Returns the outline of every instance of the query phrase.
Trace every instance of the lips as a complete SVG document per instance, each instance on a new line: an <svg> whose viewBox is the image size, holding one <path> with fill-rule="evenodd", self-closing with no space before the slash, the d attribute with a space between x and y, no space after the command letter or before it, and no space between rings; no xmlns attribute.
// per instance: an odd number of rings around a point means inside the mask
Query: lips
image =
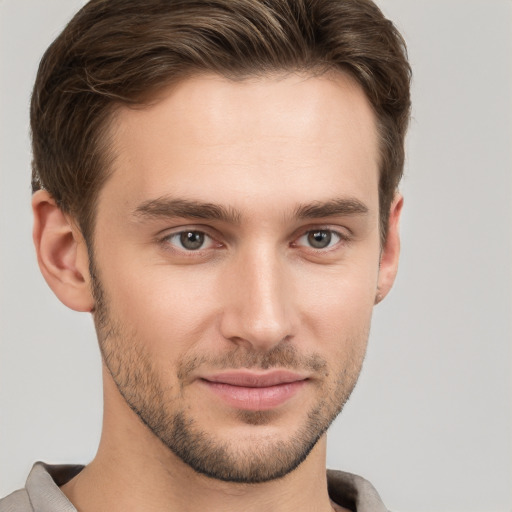
<svg viewBox="0 0 512 512"><path fill-rule="evenodd" d="M239 409L250 410L267 410L280 406L292 398L307 382L307 377L293 372L280 370L261 373L246 371L239 371L227 372L203 377L199 380L204 386L228 405Z"/></svg>

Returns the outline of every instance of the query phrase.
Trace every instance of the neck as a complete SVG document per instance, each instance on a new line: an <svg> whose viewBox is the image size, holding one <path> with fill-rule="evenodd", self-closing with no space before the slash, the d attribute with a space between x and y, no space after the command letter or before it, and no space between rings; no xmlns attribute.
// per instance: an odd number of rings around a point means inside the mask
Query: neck
<svg viewBox="0 0 512 512"><path fill-rule="evenodd" d="M199 512L226 512L243 510L247 512L266 510L276 512L314 511L332 512L332 505L328 497L325 466L325 434L319 441L303 463L296 469L282 478L264 483L246 484L219 481L197 473L177 457L144 425L123 400L106 393L102 436L96 458L81 472L61 489L80 512L102 511L117 512L146 511L172 512L176 511Z"/></svg>

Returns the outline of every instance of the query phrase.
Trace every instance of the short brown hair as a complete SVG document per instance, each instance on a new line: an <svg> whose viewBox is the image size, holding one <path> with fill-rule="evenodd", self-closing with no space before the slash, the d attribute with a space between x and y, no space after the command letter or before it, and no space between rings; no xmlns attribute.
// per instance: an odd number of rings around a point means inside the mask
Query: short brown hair
<svg viewBox="0 0 512 512"><path fill-rule="evenodd" d="M350 73L363 88L376 114L380 139L380 173L379 192L381 239L385 241L390 206L403 172L404 156L404 140L410 113L410 72L404 40L393 25L370 0L92 0L79 11L48 49L41 60L31 102L31 120L33 151L32 189L47 189L61 209L76 219L86 240L92 242L96 199L109 171L109 125L118 104L143 104L155 89L197 73L212 72L236 79L278 71L322 72L338 70Z"/></svg>

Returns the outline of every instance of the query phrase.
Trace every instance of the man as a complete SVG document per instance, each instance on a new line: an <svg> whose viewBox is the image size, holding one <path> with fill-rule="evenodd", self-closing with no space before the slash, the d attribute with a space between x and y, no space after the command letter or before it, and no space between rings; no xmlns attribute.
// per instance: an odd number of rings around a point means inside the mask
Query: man
<svg viewBox="0 0 512 512"><path fill-rule="evenodd" d="M104 418L102 437L95 459L85 467L35 465L25 487L0 501L0 511L144 510L193 511L386 510L374 489L362 477L325 470L326 430L342 408L355 385L364 357L373 306L387 295L396 274L399 251L398 225L403 201L397 190L403 167L405 133L408 121L410 72L401 36L369 0L236 0L190 1L92 0L74 18L42 58L32 98L34 239L41 272L59 300L72 309L93 314L103 360Z"/></svg>

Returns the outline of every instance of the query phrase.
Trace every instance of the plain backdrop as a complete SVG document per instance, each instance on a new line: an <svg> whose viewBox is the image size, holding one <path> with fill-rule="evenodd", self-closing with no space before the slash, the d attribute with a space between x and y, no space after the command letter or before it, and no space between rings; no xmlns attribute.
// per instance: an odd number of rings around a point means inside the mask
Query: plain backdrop
<svg viewBox="0 0 512 512"><path fill-rule="evenodd" d="M495 512L512 510L511 329L512 297L512 2L505 0L382 0L378 3L405 35L414 71L414 108L404 182L405 208L402 225L403 249L399 277L390 296L376 308L367 360L356 392L330 431L328 465L364 475L375 484L389 509L399 512ZM31 242L30 163L28 107L31 88L41 54L81 4L78 0L0 0L1 102L0 255L0 496L22 486L33 461L87 463L94 455L100 432L101 412L100 358L90 317L69 311L56 300L39 274Z"/></svg>

